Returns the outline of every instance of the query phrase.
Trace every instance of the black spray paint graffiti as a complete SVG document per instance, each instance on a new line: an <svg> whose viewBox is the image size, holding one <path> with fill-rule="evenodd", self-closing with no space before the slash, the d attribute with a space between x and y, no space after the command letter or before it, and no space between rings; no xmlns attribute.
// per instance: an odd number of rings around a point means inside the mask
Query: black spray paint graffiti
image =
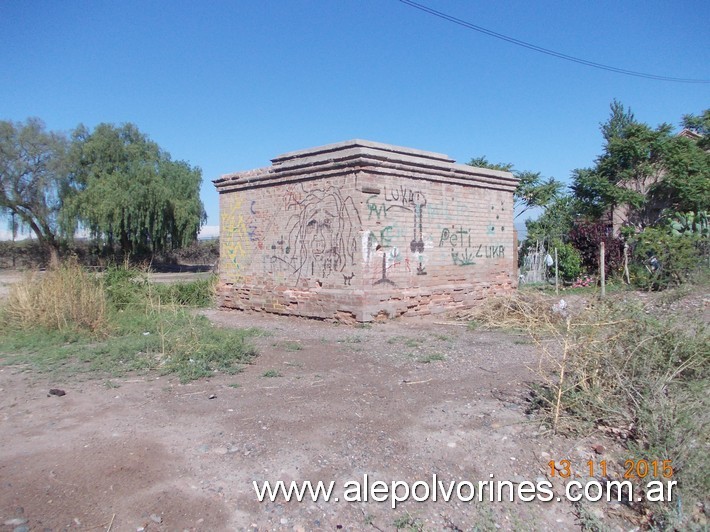
<svg viewBox="0 0 710 532"><path fill-rule="evenodd" d="M299 279L303 276L310 277L326 277L335 272L342 272L348 265L353 265L358 244L357 229L360 224L360 218L351 197L343 198L340 189L329 185L326 189L315 189L307 192L299 202L293 206L298 212L291 216L287 225L288 243L286 249L292 269Z"/></svg>
<svg viewBox="0 0 710 532"><path fill-rule="evenodd" d="M387 284L395 287L395 283L388 278L387 277L387 252L385 248L378 245L375 251L381 251L382 255L381 278L374 283L374 285Z"/></svg>
<svg viewBox="0 0 710 532"><path fill-rule="evenodd" d="M420 191L401 185L397 187L384 187L384 197L382 203L378 203L378 194L370 195L366 202L368 213L368 219L372 219L373 214L378 221L382 217L386 219L389 211L395 209L413 213L413 234L410 243L410 252L415 253L418 264L416 271L417 275L427 275L424 265L424 256L425 244L423 238L423 220L424 208L427 204L426 196ZM393 284L387 277L387 254L385 253L382 258L381 278L374 284ZM383 247L387 247L383 237L382 242ZM388 226L385 230L392 227Z"/></svg>
<svg viewBox="0 0 710 532"><path fill-rule="evenodd" d="M420 252L420 253L424 251L424 244L422 236L422 204L416 204L414 207L414 231L413 238L410 244L410 248L412 252Z"/></svg>

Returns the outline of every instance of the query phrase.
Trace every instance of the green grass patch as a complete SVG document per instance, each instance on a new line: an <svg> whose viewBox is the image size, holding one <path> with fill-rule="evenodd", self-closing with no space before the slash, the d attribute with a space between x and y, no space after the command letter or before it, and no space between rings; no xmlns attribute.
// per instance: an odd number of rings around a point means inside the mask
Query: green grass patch
<svg viewBox="0 0 710 532"><path fill-rule="evenodd" d="M276 378L284 376L279 372L280 371L273 369L272 369L265 371L262 375L262 377L267 378Z"/></svg>
<svg viewBox="0 0 710 532"><path fill-rule="evenodd" d="M422 532L424 529L424 525L421 519L417 518L406 512L407 513L396 518L392 523L396 530L403 530L407 532Z"/></svg>
<svg viewBox="0 0 710 532"><path fill-rule="evenodd" d="M259 329L230 329L215 327L206 317L196 314L192 307L206 303L212 292L211 279L173 285L152 285L141 271L125 267L111 267L101 276L91 275L73 262L61 266L56 275L48 274L42 277L41 282L50 282L54 301L77 299L61 303L67 308L81 309L77 302L88 300L102 302L98 307L106 309L99 328L95 328L96 320L90 320L76 311L77 319L61 321L51 320L34 321L30 317L35 314L53 316L52 309L35 308L43 304L33 297L36 281L32 279L14 286L8 306L0 310L0 319L8 325L0 339L0 364L24 366L37 371L95 378L119 377L132 372L157 371L178 376L182 382L210 376L218 372L233 374L239 372L257 353L249 339L262 333ZM21 314L9 308L13 298L27 302ZM88 294L77 288L79 281L88 281L93 291Z"/></svg>
<svg viewBox="0 0 710 532"><path fill-rule="evenodd" d="M132 372L159 371L163 374L176 374L182 382L210 376L217 372L233 374L238 372L256 356L256 349L250 344L251 330L222 329L214 326L205 317L193 314L185 309L179 308L172 311L166 310L141 313L134 310L125 310L114 314L113 329L108 335L100 337L74 331L67 333L36 328L10 331L0 339L0 355L3 364L22 365L41 372L59 373L67 376L83 374L89 377L120 377Z"/></svg>
<svg viewBox="0 0 710 532"><path fill-rule="evenodd" d="M357 335L350 335L342 339L338 340L338 343L354 344L358 344L363 342L363 338L361 336Z"/></svg>
<svg viewBox="0 0 710 532"><path fill-rule="evenodd" d="M281 348L282 348L287 351L298 351L303 350L303 346L298 342L294 341L284 341L279 344Z"/></svg>
<svg viewBox="0 0 710 532"><path fill-rule="evenodd" d="M415 348L423 345L424 341L420 339L416 338L408 338L404 340L404 345L409 348Z"/></svg>
<svg viewBox="0 0 710 532"><path fill-rule="evenodd" d="M417 358L417 362L425 364L438 361L442 361L446 360L446 356L442 354L438 353L434 353Z"/></svg>
<svg viewBox="0 0 710 532"><path fill-rule="evenodd" d="M102 279L107 297L112 306L117 309L123 309L133 306L143 306L148 302L154 306L183 306L199 308L209 307L213 304L215 295L216 276L187 282L165 283L151 283L146 273L140 270L122 265L111 265L103 274Z"/></svg>

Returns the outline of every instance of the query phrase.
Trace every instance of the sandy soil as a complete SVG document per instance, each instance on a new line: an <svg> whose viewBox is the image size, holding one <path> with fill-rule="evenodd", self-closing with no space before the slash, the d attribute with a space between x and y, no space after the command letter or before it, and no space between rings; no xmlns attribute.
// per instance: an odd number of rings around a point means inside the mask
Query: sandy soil
<svg viewBox="0 0 710 532"><path fill-rule="evenodd" d="M538 354L524 333L470 330L461 323L439 318L397 320L362 328L312 320L251 313L210 310L204 313L219 327L257 327L265 333L254 340L261 355L239 375L219 375L183 386L175 379L152 374L110 380L57 380L0 362L0 531L59 530L165 531L170 530L389 530L402 529L447 530L567 530L580 528L572 505L564 501L507 502L407 501L392 509L389 502L344 502L343 492L346 481L382 481L431 482L432 474L445 483L490 480L533 481L552 479L556 496L563 493L559 480L549 477L549 460L569 459L581 471L588 460L619 459L619 449L598 434L576 440L548 434L527 411L528 383L537 379ZM265 481L335 481L335 494L341 501L258 502L252 482ZM710 299L706 291L678 299L640 294L649 311L710 320ZM630 529L636 524L626 506L601 502L590 506L591 514L615 530ZM0 271L0 298L22 274ZM47 394L52 387L67 391L63 397ZM176 280L176 274L162 274L156 282Z"/></svg>
<svg viewBox="0 0 710 532"><path fill-rule="evenodd" d="M256 339L261 354L252 365L236 376L221 375L186 385L154 374L107 381L57 381L10 366L0 366L0 519L6 530L337 530L396 530L395 524L420 523L425 530L505 529L510 530L555 530L576 528L572 506L566 502L404 502L394 510L385 502L258 502L252 481L336 481L335 494L342 496L344 482L369 480L431 481L433 473L443 482L489 480L536 481L546 476L548 460L568 458L581 465L594 456L591 445L598 442L549 437L525 412L528 383L539 360L524 334L472 331L459 323L409 318L363 328L302 319L239 312L207 311L208 317L221 326L257 326L268 334ZM620 510L603 502L594 509L599 515ZM47 395L51 387L67 391L63 397ZM423 362L434 355L444 355L444 360ZM263 376L274 369L281 377Z"/></svg>

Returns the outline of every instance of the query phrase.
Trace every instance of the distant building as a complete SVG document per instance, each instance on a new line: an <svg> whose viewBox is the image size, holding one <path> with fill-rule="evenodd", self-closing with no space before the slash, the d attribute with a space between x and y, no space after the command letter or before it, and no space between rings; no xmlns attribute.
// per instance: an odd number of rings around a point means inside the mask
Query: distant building
<svg viewBox="0 0 710 532"><path fill-rule="evenodd" d="M222 306L331 319L369 321L381 317L437 313L456 308L468 308L487 295L517 287L517 243L513 222L513 194L518 180L510 173L457 164L446 155L367 141L355 140L279 155L269 167L226 175L214 181L220 196L220 294Z"/></svg>

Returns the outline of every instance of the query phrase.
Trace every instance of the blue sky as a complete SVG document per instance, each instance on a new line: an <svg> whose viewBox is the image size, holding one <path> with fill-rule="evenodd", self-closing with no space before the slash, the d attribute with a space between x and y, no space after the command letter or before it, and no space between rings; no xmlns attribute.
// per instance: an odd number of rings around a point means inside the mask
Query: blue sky
<svg viewBox="0 0 710 532"><path fill-rule="evenodd" d="M264 166L280 153L356 138L360 138L445 153L462 163L480 155L567 181L572 169L591 165L602 148L598 124L606 119L614 97L633 110L638 119L653 125L668 121L677 126L682 115L710 108L710 84L680 84L630 77L567 62L515 46L426 14L397 0L227 1L61 1L1 0L0 5L0 119L20 121L34 115L43 119L49 129L69 131L78 125L132 122L173 155L203 169L202 197L212 226L218 224L218 200L211 181L224 173ZM417 0L434 9L497 32L562 53L621 68L673 77L710 79L710 3L706 1L519 1Z"/></svg>

